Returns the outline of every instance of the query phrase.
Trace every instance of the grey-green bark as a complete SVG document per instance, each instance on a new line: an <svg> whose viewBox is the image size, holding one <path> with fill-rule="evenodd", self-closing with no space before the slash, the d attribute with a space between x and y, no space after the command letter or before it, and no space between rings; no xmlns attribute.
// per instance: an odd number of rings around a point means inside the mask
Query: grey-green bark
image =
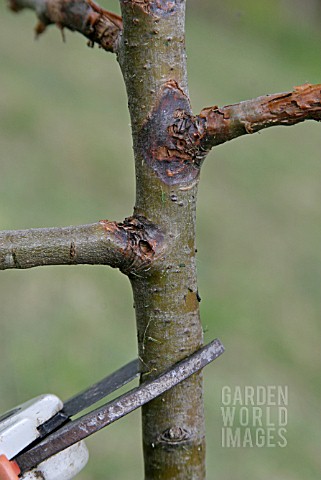
<svg viewBox="0 0 321 480"><path fill-rule="evenodd" d="M153 248L155 233L160 238L158 231L147 219L130 217L120 223L103 220L94 224L57 228L43 228L15 231L0 231L0 270L13 269L25 269L39 266L58 265L76 265L80 264L107 265L121 270L127 274L132 271L137 271L148 268L155 255Z"/></svg>
<svg viewBox="0 0 321 480"><path fill-rule="evenodd" d="M186 163L180 156L175 141L168 133L168 128L176 119L180 112L190 113L186 75L184 22L185 18L185 2L145 2L121 1L124 30L119 49L119 58L127 89L133 131L136 173L136 195L135 214L143 215L159 226L164 235L163 254L157 262L153 262L149 271L140 276L130 275L134 295L138 337L139 354L149 370L148 378L153 376L194 351L202 345L203 340L202 329L200 321L195 259L195 211L199 170ZM142 416L145 463L145 474L147 479L200 479L205 477L205 436L202 389L202 376L198 374L144 407ZM165 154L171 149L170 158Z"/></svg>
<svg viewBox="0 0 321 480"><path fill-rule="evenodd" d="M90 0L79 0L76 9L74 0L8 0L13 11L30 8L35 10L39 20L36 31L39 35L51 23L77 31L106 50L117 54L126 85L132 126L136 173L136 199L133 216L120 223L104 221L88 226L15 232L3 232L0 236L0 268L25 268L38 265L88 263L105 264L120 268L129 278L133 289L137 326L139 354L148 371L143 378L151 378L201 346L203 341L202 329L200 320L195 259L195 230L197 190L201 165L211 147L245 134L250 134L272 125L291 125L307 119L321 120L321 85L306 85L284 94L268 96L220 108L215 106L203 109L199 115L192 115L188 94L185 51L185 0L120 0L123 19L103 9ZM205 438L202 379L201 374L197 374L144 407L142 416L146 479L176 480L205 478Z"/></svg>

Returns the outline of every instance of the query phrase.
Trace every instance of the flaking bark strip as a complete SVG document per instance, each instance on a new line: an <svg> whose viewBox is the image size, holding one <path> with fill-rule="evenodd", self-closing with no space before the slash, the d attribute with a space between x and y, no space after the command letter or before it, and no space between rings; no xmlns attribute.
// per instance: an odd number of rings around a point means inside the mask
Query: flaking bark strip
<svg viewBox="0 0 321 480"><path fill-rule="evenodd" d="M321 121L321 85L305 84L297 87L291 92L263 96L252 100L241 102L238 104L228 105L220 108L216 106L204 108L198 117L204 128L201 140L201 145L207 150L215 146L226 142L240 136L247 134L251 134L272 126L290 126L308 120Z"/></svg>
<svg viewBox="0 0 321 480"><path fill-rule="evenodd" d="M162 89L158 103L151 113L141 132L139 143L141 154L146 162L162 180L165 183L169 185L189 183L198 177L201 164L207 152L201 148L200 142L203 132L202 122L200 122L192 116L189 99L174 81L168 81Z"/></svg>

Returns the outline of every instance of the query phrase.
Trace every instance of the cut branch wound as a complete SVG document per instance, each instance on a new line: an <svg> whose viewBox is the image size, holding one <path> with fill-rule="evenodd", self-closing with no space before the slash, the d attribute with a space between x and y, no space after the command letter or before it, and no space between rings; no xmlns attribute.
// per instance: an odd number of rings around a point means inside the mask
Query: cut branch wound
<svg viewBox="0 0 321 480"><path fill-rule="evenodd" d="M127 243L123 252L124 258L124 262L120 269L124 273L128 275L133 274L134 276L137 272L148 271L152 263L162 252L162 244L164 236L160 230L152 223L142 216L133 216L125 219L123 223L110 222L106 220L99 221L105 230L114 234Z"/></svg>
<svg viewBox="0 0 321 480"><path fill-rule="evenodd" d="M174 81L169 81L164 85L158 102L156 106L149 116L148 120L143 127L140 137L140 145L141 153L146 162L166 184L172 185L180 183L189 183L198 177L201 164L207 152L201 146L199 141L203 132L202 122L192 116L189 99Z"/></svg>

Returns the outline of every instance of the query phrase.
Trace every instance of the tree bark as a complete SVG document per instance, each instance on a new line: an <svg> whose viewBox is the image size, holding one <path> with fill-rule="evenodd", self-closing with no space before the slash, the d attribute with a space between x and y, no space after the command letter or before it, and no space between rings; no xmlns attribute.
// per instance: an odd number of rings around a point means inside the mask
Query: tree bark
<svg viewBox="0 0 321 480"><path fill-rule="evenodd" d="M39 266L58 265L76 265L80 264L107 265L119 269L127 274L132 271L138 271L149 268L151 262L156 259L155 251L156 245L163 239L158 229L145 219L130 217L119 223L106 220L93 224L73 227L32 229L16 231L0 231L0 270L13 269L25 269Z"/></svg>
<svg viewBox="0 0 321 480"><path fill-rule="evenodd" d="M149 371L144 377L151 378L202 346L203 338L200 320L195 261L195 212L199 169L191 164L181 162L185 152L178 149L176 143L168 133L168 128L182 111L191 113L187 89L184 32L185 1L156 1L144 2L122 0L121 4L124 29L118 55L127 88L133 133L136 171L136 194L135 215L142 215L157 225L164 234L163 253L151 266L150 270L139 275L129 275L133 289L137 324L139 355ZM202 380L202 374L197 374L162 396L143 407L142 420L146 479L201 479L205 477L205 443Z"/></svg>
<svg viewBox="0 0 321 480"><path fill-rule="evenodd" d="M295 87L293 91L265 96L231 105L220 108L216 106L203 109L198 117L198 121L205 123L200 141L204 148L208 149L246 134L252 134L269 127L274 126L291 126L304 121L309 120L321 121L321 84L312 85L307 83L303 85Z"/></svg>

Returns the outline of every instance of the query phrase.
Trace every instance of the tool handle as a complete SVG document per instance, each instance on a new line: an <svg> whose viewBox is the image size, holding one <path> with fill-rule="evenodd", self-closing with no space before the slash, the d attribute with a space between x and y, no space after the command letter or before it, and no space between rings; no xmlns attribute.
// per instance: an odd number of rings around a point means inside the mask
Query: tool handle
<svg viewBox="0 0 321 480"><path fill-rule="evenodd" d="M0 455L0 480L19 480L18 476L20 472L20 469L18 465L15 461L10 461L4 454Z"/></svg>

